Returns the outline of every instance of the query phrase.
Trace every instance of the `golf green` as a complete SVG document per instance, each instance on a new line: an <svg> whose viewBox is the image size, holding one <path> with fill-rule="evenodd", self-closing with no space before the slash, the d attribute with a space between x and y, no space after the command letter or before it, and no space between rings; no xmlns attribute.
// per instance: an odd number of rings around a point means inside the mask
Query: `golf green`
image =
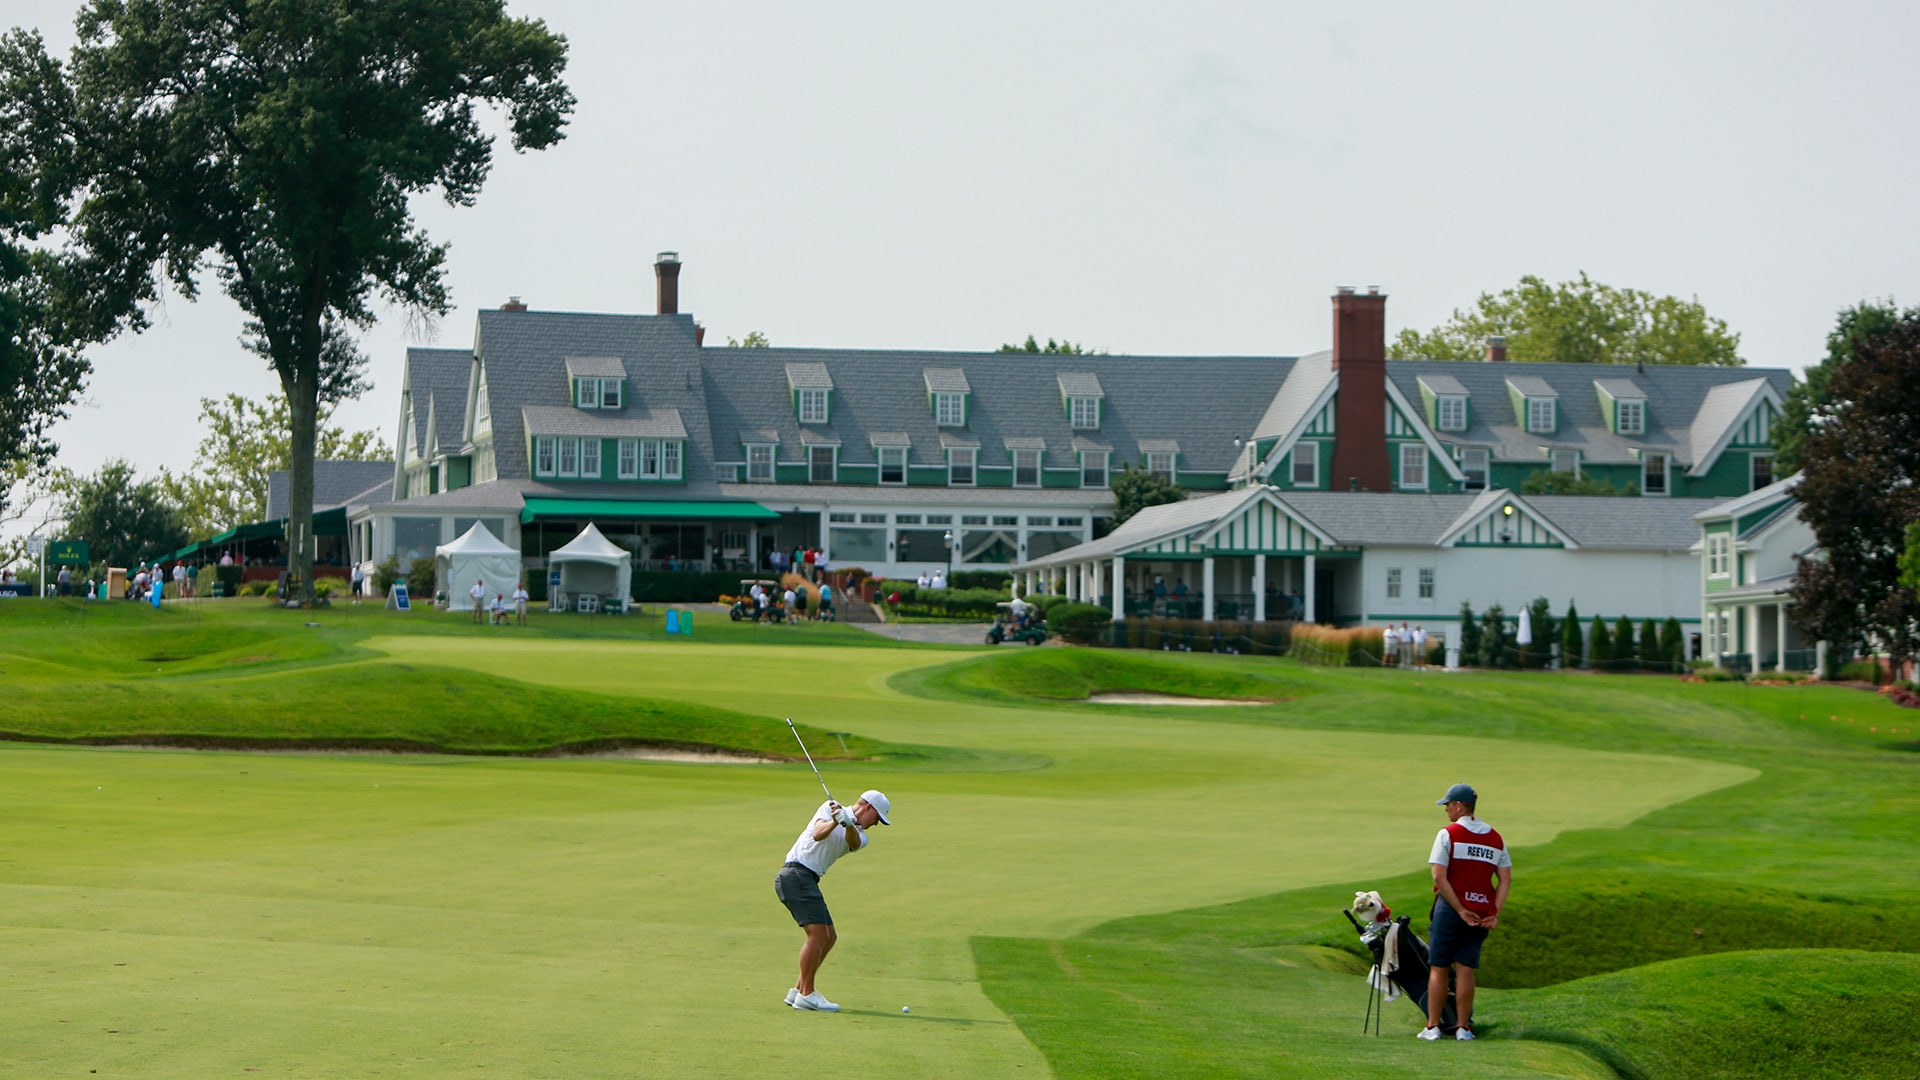
<svg viewBox="0 0 1920 1080"><path fill-rule="evenodd" d="M793 1071L958 1076L1047 1075L1051 1064L976 982L974 938L1064 938L1106 922L1417 870L1440 816L1430 803L1443 785L1463 776L1500 795L1499 824L1521 856L1572 829L1610 829L1757 774L1713 761L1436 733L1418 738L1250 722L1287 704L1228 710L1000 706L914 697L893 688L895 675L965 656L936 650L410 636L367 642L392 659L551 687L701 703L902 744L976 748L1033 766L974 772L879 762L824 762L825 777L842 798L874 785L893 796L898 822L824 881L842 936L819 985L848 1011L834 1018L782 1008L800 936L771 894L771 875L821 795L805 765L365 755L284 755L0 745L8 844L0 854L0 941L12 973L0 1002L0 1069L26 1075L268 1075L761 1076ZM1591 1063L1565 1047L1511 1042L1486 1046L1487 1058L1576 1076ZM1303 995L1353 981L1302 971ZM380 679L382 662L343 665L340 678Z"/></svg>

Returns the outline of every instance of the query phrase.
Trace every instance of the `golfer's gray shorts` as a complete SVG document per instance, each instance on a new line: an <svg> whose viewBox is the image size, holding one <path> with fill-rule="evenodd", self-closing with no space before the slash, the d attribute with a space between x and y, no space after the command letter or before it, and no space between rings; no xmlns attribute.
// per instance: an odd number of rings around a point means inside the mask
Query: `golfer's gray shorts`
<svg viewBox="0 0 1920 1080"><path fill-rule="evenodd" d="M798 863L786 863L776 875L774 886L776 895L789 911L799 926L815 924L832 926L833 921L819 886L819 876L810 869Z"/></svg>
<svg viewBox="0 0 1920 1080"><path fill-rule="evenodd" d="M1480 966L1481 947L1488 933L1487 928L1468 925L1444 899L1436 896L1429 927L1429 962L1431 967L1443 967L1457 964L1476 969Z"/></svg>

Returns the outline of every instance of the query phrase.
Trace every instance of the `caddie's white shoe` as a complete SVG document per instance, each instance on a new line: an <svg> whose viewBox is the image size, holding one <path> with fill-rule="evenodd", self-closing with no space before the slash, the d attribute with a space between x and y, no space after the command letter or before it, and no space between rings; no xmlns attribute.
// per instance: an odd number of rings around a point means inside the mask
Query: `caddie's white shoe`
<svg viewBox="0 0 1920 1080"><path fill-rule="evenodd" d="M1463 1025L1457 1029L1455 1038L1459 1041L1474 1041L1476 1038L1470 1026Z"/></svg>
<svg viewBox="0 0 1920 1080"><path fill-rule="evenodd" d="M1426 1027L1416 1035L1418 1039L1429 1041L1438 1041L1441 1037L1441 1033L1439 1027L1435 1026Z"/></svg>
<svg viewBox="0 0 1920 1080"><path fill-rule="evenodd" d="M799 995L797 988L789 988L785 995L784 1001L786 1005L793 1006Z"/></svg>
<svg viewBox="0 0 1920 1080"><path fill-rule="evenodd" d="M840 1006L826 999L817 991L802 995L796 995L792 1003L793 1007L798 1010L835 1012L840 1011Z"/></svg>

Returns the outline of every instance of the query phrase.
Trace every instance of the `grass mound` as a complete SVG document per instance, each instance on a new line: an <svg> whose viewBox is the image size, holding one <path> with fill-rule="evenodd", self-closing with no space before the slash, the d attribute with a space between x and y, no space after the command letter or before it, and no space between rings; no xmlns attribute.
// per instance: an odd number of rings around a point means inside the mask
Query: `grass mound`
<svg viewBox="0 0 1920 1080"><path fill-rule="evenodd" d="M1096 693L1123 691L1146 692L1188 697L1257 700L1289 698L1308 692L1306 683L1275 666L1253 669L1231 663L1231 658L1181 654L1177 656L1093 649L1047 649L996 653L937 668L904 671L893 680L894 688L922 696L1007 703L1082 701Z"/></svg>
<svg viewBox="0 0 1920 1080"><path fill-rule="evenodd" d="M1498 1000L1506 1019L1488 1029L1489 1034L1572 1044L1590 1052L1628 1080L1659 1077L1710 1076L1731 1080L1793 1076L1832 1078L1888 1078L1914 1075L1912 1020L1920 1011L1920 955L1800 950L1735 953L1670 961Z"/></svg>

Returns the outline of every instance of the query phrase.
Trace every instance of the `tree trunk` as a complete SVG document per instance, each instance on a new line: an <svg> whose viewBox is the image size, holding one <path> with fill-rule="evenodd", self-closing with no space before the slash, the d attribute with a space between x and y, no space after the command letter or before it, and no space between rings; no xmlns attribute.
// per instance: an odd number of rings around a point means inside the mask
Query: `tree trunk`
<svg viewBox="0 0 1920 1080"><path fill-rule="evenodd" d="M290 382L282 378L288 400L290 421L289 515L286 530L289 580L294 584L292 598L304 605L311 605L316 597L312 578L314 545L313 526L314 468L318 410L318 382L316 366L309 364Z"/></svg>

